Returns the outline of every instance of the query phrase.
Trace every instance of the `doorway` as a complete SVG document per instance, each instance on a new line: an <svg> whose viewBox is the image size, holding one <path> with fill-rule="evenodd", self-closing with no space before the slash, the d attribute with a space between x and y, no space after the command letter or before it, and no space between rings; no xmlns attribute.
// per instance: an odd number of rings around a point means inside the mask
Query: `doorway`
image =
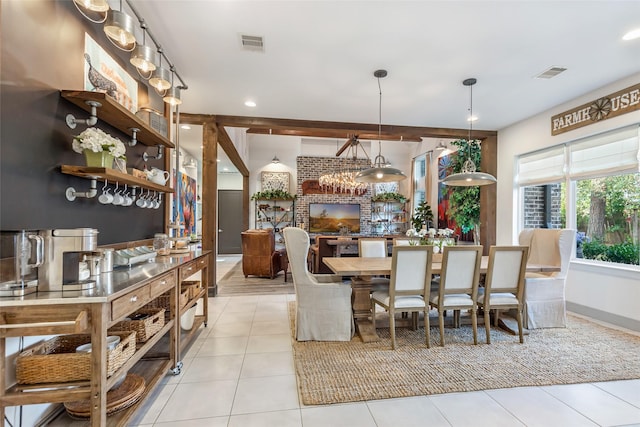
<svg viewBox="0 0 640 427"><path fill-rule="evenodd" d="M241 243L241 233L243 230L243 190L218 190L218 254L242 254Z"/></svg>

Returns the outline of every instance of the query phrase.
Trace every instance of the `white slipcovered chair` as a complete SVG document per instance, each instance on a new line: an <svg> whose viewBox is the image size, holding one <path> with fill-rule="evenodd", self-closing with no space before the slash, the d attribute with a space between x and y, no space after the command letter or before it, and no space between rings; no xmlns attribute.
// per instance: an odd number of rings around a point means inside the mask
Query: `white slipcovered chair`
<svg viewBox="0 0 640 427"><path fill-rule="evenodd" d="M284 238L296 293L295 338L299 341L348 341L353 337L354 327L351 303L351 286L341 282L340 276L332 275L316 275L309 273L307 266L307 254L309 250L309 236L302 228L288 227L283 230Z"/></svg>
<svg viewBox="0 0 640 427"><path fill-rule="evenodd" d="M565 285L572 249L575 244L575 230L565 229L523 229L519 236L519 244L529 247L528 264L537 264L548 265L559 267L560 271L555 272L525 273L525 307L524 326L529 329L557 327L566 327Z"/></svg>
<svg viewBox="0 0 640 427"><path fill-rule="evenodd" d="M379 305L389 312L389 324L391 337L392 349L396 349L395 330L395 315L396 311L417 313L424 312L424 323L426 338L426 346L430 348L429 311L429 304L428 299L430 291L431 269L433 250L433 246L394 246L392 253L392 266L390 283L388 289L373 292L371 299L372 303L372 320L375 329L375 305Z"/></svg>

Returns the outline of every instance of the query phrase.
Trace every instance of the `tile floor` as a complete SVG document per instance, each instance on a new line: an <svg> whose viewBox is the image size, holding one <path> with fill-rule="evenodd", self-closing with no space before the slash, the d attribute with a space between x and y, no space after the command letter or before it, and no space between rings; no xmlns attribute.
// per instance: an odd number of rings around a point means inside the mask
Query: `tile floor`
<svg viewBox="0 0 640 427"><path fill-rule="evenodd" d="M640 380L544 387L531 387L436 395L325 406L306 406L299 403L289 333L287 303L296 296L290 295L210 298L210 326L205 328L184 357L184 368L181 375L168 377L149 402L132 421L131 426L184 427L248 426L303 427L330 426L364 427L369 426L546 426L640 426Z"/></svg>

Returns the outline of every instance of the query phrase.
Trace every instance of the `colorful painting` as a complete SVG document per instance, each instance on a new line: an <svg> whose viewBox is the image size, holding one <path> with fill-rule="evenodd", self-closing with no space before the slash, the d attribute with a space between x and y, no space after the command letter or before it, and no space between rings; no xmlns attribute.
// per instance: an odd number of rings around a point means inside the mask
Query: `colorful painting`
<svg viewBox="0 0 640 427"><path fill-rule="evenodd" d="M449 198L451 191L453 191L452 187L447 186L440 182L438 184L438 198L437 221L437 228L442 229L448 228L454 230L454 234L460 234L460 231L453 219L448 217L447 213L449 206ZM452 153L438 158L438 180L441 181L447 176L452 173L452 162L457 153Z"/></svg>
<svg viewBox="0 0 640 427"><path fill-rule="evenodd" d="M138 108L138 84L98 43L85 33L84 74L84 89L90 91L95 91L104 92L133 113L137 112Z"/></svg>
<svg viewBox="0 0 640 427"><path fill-rule="evenodd" d="M179 197L177 217L174 204L172 217L177 219L180 224L185 226L183 236L189 236L196 233L196 217L197 181L186 174L178 172ZM174 188L178 188L175 185L175 168L173 171L174 184Z"/></svg>

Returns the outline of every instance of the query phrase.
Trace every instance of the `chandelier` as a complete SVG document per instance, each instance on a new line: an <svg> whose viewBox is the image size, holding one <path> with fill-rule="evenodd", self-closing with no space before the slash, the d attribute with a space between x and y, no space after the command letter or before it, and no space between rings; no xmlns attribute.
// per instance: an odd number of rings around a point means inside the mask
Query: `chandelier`
<svg viewBox="0 0 640 427"><path fill-rule="evenodd" d="M368 184L363 182L356 181L356 176L362 171L368 168L370 164L370 160L363 148L366 158L358 158L358 147L360 144L356 136L352 136L342 148L336 153L337 159L332 170L324 172L319 176L319 183L325 191L331 190L334 193L350 193L352 196L364 194L368 188ZM343 158L339 156L346 150L346 154Z"/></svg>

